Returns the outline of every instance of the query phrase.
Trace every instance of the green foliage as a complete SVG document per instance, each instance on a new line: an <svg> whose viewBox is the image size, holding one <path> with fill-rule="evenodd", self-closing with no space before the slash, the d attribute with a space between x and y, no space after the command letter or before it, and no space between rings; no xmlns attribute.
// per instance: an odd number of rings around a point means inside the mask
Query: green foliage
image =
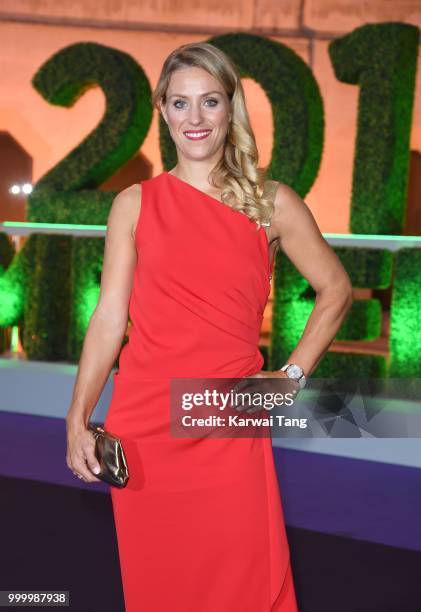
<svg viewBox="0 0 421 612"><path fill-rule="evenodd" d="M22 340L28 358L35 360L65 360L67 356L66 346L69 327L69 311L70 295L69 290L71 237L62 235L32 234L31 238L35 240L31 271L28 285L28 294L25 304L24 318L25 322Z"/></svg>
<svg viewBox="0 0 421 612"><path fill-rule="evenodd" d="M394 275L394 287L391 306L390 335L390 345L391 357L389 370L392 377L421 377L421 371L421 249L400 249L396 255Z"/></svg>
<svg viewBox="0 0 421 612"><path fill-rule="evenodd" d="M382 312L381 302L377 299L365 299L363 300L355 300L352 305L351 308L336 335L336 340L360 340L369 341L377 339L381 335Z"/></svg>
<svg viewBox="0 0 421 612"><path fill-rule="evenodd" d="M149 82L141 67L126 53L94 43L80 43L66 47L51 57L35 74L32 84L47 102L70 108L89 87L100 86L106 98L106 112L97 127L66 157L40 179L28 200L28 221L105 225L115 193L96 189L137 152L149 130L152 117ZM351 226L353 233L400 234L404 219L408 172L409 146L419 34L418 28L405 23L367 24L330 44L329 51L337 79L360 86L358 125L352 195ZM78 361L88 323L98 299L104 243L104 238L81 238L32 234L14 258L10 241L0 234L0 327L19 324L23 345L30 359ZM294 51L279 42L249 34L234 32L208 40L232 57L243 78L253 78L265 92L273 109L273 147L268 176L291 186L303 199L317 178L323 147L324 113L319 88L309 67ZM419 286L420 252L407 249L396 254L391 326L391 374L399 375L419 374L421 358ZM283 253L277 253L271 347L260 347L265 360L264 369L281 367L299 341L314 305L315 292ZM392 284L394 255L380 249L335 248L355 287L384 289ZM326 354L312 375L326 377L357 376L385 376L387 367L384 357L332 352ZM337 339L375 339L380 333L381 311L378 299L355 301L337 335ZM160 143L164 168L169 169L177 163L176 150L164 120L160 118Z"/></svg>
<svg viewBox="0 0 421 612"><path fill-rule="evenodd" d="M28 221L35 222L81 224L88 225L106 225L110 209L116 192L87 191L65 192L55 191L51 189L44 189L40 190L35 190L31 196L30 205L28 209Z"/></svg>
<svg viewBox="0 0 421 612"><path fill-rule="evenodd" d="M380 234L400 234L404 228L409 166L409 150L419 42L419 29L415 26L402 23L366 24L347 35L332 41L329 46L329 52L336 76L342 82L360 85L352 194L351 217L351 231L355 233Z"/></svg>
<svg viewBox="0 0 421 612"><path fill-rule="evenodd" d="M46 188L65 192L86 189L96 189L137 152L148 131L152 117L151 92L149 82L141 66L130 56L122 51L94 43L77 43L64 48L55 54L41 66L33 78L32 83L45 100L52 104L67 107L72 107L88 88L99 86L106 97L106 107L105 114L96 128L58 164L37 182L36 190Z"/></svg>
<svg viewBox="0 0 421 612"><path fill-rule="evenodd" d="M0 327L6 327L18 324L22 322L31 272L33 265L33 254L36 243L36 236L30 236L25 242L19 253L15 255L7 267L0 276Z"/></svg>
<svg viewBox="0 0 421 612"><path fill-rule="evenodd" d="M353 287L360 288L385 289L391 285L393 265L393 253L382 249L366 248L340 247L334 247L335 252L349 275Z"/></svg>
<svg viewBox="0 0 421 612"><path fill-rule="evenodd" d="M89 87L100 86L106 98L106 110L98 126L60 162L39 180L28 200L27 221L40 222L106 225L109 212L115 193L96 191L100 185L137 153L149 129L152 118L151 89L144 71L132 57L118 50L94 43L80 43L66 47L55 54L37 71L32 82L37 91L50 103L70 108ZM29 358L47 360L78 360L81 347L80 337L87 327L88 318L98 297L99 285L91 284L88 291L83 284L82 291L69 281L77 274L70 264L75 261L73 243L79 246L86 240L88 253L92 243L89 239L47 235L33 236L28 241L30 247L27 258L24 252L17 255L6 276L0 279L0 325L9 325L21 320L21 335L23 346ZM96 243L103 248L103 239ZM95 264L94 260L85 272Z"/></svg>
<svg viewBox="0 0 421 612"><path fill-rule="evenodd" d="M15 250L12 242L8 235L4 233L0 233L0 296L3 292L3 297L7 299L7 295L2 290L2 278L6 270L12 262L15 252ZM0 328L0 353L4 352L7 347L7 334L5 329ZM13 310L13 306L9 306L5 303L4 310Z"/></svg>
<svg viewBox="0 0 421 612"><path fill-rule="evenodd" d="M6 233L0 233L0 273L3 273L8 267L12 261L15 254L15 249L11 239Z"/></svg>
<svg viewBox="0 0 421 612"><path fill-rule="evenodd" d="M70 331L68 339L68 354L70 359L77 360L81 352L85 335L88 327L89 321L98 301L100 286L104 247L105 242L104 238L79 238L72 238L70 290L72 297L70 316Z"/></svg>
<svg viewBox="0 0 421 612"><path fill-rule="evenodd" d="M288 257L281 250L277 255L275 263L274 304L272 319L272 332L270 352L271 369L277 369L284 364L300 340L315 304L315 292L307 280L301 275ZM392 253L377 249L358 249L346 247L332 247L346 270L354 287L365 288L386 288L390 286L392 277ZM374 340L381 334L382 311L380 302L376 299L355 300L334 339L341 340ZM386 368L385 359L380 356L372 356L368 359L366 355L334 352L325 354L312 376L343 376L350 375L379 376Z"/></svg>
<svg viewBox="0 0 421 612"><path fill-rule="evenodd" d="M382 356L365 354L336 352L327 352L312 374L313 378L354 378L359 379L384 378L388 375L386 361Z"/></svg>

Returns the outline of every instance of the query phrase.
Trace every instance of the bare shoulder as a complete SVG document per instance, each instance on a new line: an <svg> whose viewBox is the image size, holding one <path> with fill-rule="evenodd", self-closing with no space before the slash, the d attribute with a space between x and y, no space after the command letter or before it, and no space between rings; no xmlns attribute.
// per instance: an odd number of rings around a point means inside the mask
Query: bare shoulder
<svg viewBox="0 0 421 612"><path fill-rule="evenodd" d="M341 295L348 295L352 301L352 285L350 279L334 249L327 242L321 232L309 208L302 198L288 185L280 183L275 196L273 216L273 229L279 240L279 244L281 248L303 277L307 279L315 291L335 289L340 289Z"/></svg>
<svg viewBox="0 0 421 612"><path fill-rule="evenodd" d="M133 238L135 234L137 219L138 221L141 205L141 185L137 183L129 186L117 194L114 199L108 216L107 229L115 230L119 233L129 233Z"/></svg>
<svg viewBox="0 0 421 612"><path fill-rule="evenodd" d="M307 205L297 193L297 192L288 185L284 183L278 182L278 186L276 191L274 203L274 213L278 215L287 215L292 211L296 212L299 210L308 209Z"/></svg>
<svg viewBox="0 0 421 612"><path fill-rule="evenodd" d="M291 187L284 183L279 182L275 196L272 223L277 234L280 239L286 236L291 236L295 234L298 227L305 231L321 235L320 231L314 218L309 208L302 198Z"/></svg>

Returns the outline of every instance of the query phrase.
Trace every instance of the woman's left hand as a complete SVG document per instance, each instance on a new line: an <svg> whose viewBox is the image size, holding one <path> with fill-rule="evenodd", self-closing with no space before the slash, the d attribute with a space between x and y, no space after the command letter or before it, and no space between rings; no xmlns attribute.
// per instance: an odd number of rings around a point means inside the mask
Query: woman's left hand
<svg viewBox="0 0 421 612"><path fill-rule="evenodd" d="M281 394L285 395L290 392L294 400L300 389L299 382L289 377L284 371L280 370L272 371L262 370L254 374L244 378L237 383L231 388L234 393L250 393L252 396L254 393L263 395L268 393L275 394ZM259 412L263 409L263 405L259 405L251 406L246 404L244 405L235 405L235 409L242 412L252 413ZM280 385L276 383L281 378L288 380Z"/></svg>

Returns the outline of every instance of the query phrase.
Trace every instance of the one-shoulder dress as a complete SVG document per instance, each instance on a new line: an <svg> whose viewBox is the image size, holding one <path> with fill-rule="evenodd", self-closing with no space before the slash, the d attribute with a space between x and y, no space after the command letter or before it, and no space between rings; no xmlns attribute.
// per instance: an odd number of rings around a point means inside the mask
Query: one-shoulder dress
<svg viewBox="0 0 421 612"><path fill-rule="evenodd" d="M130 327L128 341L121 350L118 370L114 373L112 396L104 424L105 429L121 438L131 476L125 488L110 487L126 612L298 612L286 531L270 436L252 437L174 437L169 428L170 411L169 404L170 382L173 377L246 377L261 370L264 360L258 346L263 313L270 293L271 266L265 229L243 214L166 171L142 182L141 206L135 232L137 259L129 305Z"/></svg>

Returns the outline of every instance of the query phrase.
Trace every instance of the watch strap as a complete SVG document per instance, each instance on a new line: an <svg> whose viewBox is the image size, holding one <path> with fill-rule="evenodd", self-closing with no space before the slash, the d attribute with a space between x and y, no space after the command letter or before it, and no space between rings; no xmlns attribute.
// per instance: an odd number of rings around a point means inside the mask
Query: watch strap
<svg viewBox="0 0 421 612"><path fill-rule="evenodd" d="M296 380L299 384L301 389L306 385L306 377L303 372L301 377L298 379L290 377L292 380ZM282 371L286 371L290 365L294 365L295 364L286 363L279 369ZM299 366L301 370L303 369ZM288 377L288 372L287 375Z"/></svg>

